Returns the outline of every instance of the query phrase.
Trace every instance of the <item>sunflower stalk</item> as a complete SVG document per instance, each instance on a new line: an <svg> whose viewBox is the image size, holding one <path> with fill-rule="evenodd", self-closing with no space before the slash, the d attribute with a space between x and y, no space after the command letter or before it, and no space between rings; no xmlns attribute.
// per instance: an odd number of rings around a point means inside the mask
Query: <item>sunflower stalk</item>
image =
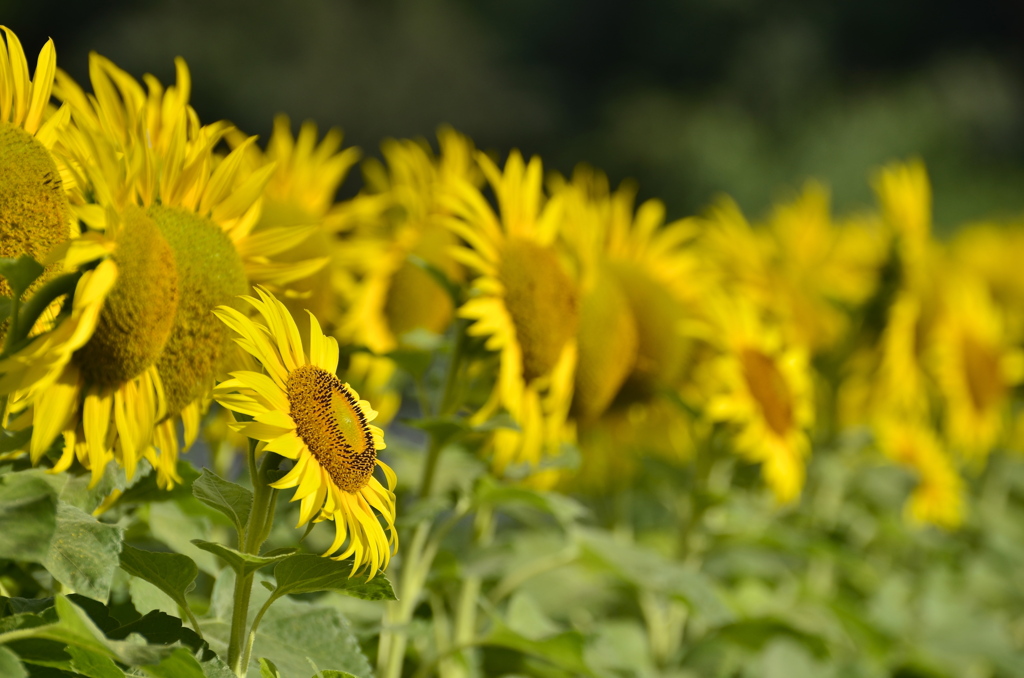
<svg viewBox="0 0 1024 678"><path fill-rule="evenodd" d="M401 674L402 664L408 640L407 628L425 583L438 545L429 539L432 525L430 519L425 519L417 525L410 546L403 561L399 581L400 597L385 608L384 623L378 646L378 674L383 678L398 678ZM455 341L445 376L444 385L436 409L438 416L450 415L457 410L458 404L456 397L462 365L468 339L466 332L468 322L460 321L455 328ZM432 432L419 486L418 497L420 501L427 499L432 492L438 464L447 439Z"/></svg>
<svg viewBox="0 0 1024 678"><path fill-rule="evenodd" d="M480 599L482 580L481 576L473 574L464 578L460 590L456 610L453 645L458 646L470 646L475 641L478 603ZM493 542L494 534L494 519L493 506L486 504L479 508L474 523L474 546L479 548L488 546Z"/></svg>
<svg viewBox="0 0 1024 678"><path fill-rule="evenodd" d="M250 439L248 457L250 476L253 482L253 503L242 541L242 551L256 556L272 529L277 491L270 486L270 473L277 468L280 461L276 454L266 453L258 466L256 460L256 441ZM251 629L246 629L246 624L254 577L253 573L245 576L236 576L228 656L229 665L235 674L243 678L246 674L249 655L255 631L264 610L255 618Z"/></svg>

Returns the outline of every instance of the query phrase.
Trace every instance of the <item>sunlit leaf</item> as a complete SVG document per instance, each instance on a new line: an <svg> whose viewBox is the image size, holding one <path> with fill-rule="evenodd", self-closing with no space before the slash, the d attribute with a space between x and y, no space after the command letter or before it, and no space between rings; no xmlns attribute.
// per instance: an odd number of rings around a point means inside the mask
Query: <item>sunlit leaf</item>
<svg viewBox="0 0 1024 678"><path fill-rule="evenodd" d="M0 524L4 525L0 533L0 558L15 560L42 562L47 556L57 523L57 495L53 488L42 479L24 476L19 473L10 473L0 476Z"/></svg>
<svg viewBox="0 0 1024 678"><path fill-rule="evenodd" d="M584 660L584 640L582 634L573 630L549 636L542 639L531 639L515 632L497 620L494 626L480 643L484 645L500 646L542 659L562 669L578 675L590 676L594 675Z"/></svg>
<svg viewBox="0 0 1024 678"><path fill-rule="evenodd" d="M350 563L308 554L297 554L286 557L277 564L274 570L276 582L275 597L325 591L334 591L365 600L375 601L396 599L392 585L383 574L379 574L369 581L362 576L350 577L352 568Z"/></svg>
<svg viewBox="0 0 1024 678"><path fill-rule="evenodd" d="M335 608L283 598L271 605L256 632L253 654L248 669L250 675L258 675L261 670L259 658L265 658L275 665L282 677L303 676L311 674L311 661L318 667L330 667L335 670L346 671L360 678L370 678L373 672L348 622L339 610ZM217 614L219 618L202 620L205 636L211 647L222 656L226 656L230 629L230 602L234 585L234 572L226 568L217 580L211 600L211 612ZM261 587L253 587L251 609L261 607L272 595ZM257 579L264 576L260 573L256 573Z"/></svg>
<svg viewBox="0 0 1024 678"><path fill-rule="evenodd" d="M244 553L235 549L216 543L193 538L192 543L199 548L215 555L236 572L244 576L291 556L287 553L271 556L258 556Z"/></svg>
<svg viewBox="0 0 1024 678"><path fill-rule="evenodd" d="M75 672L91 678L122 678L126 675L109 656L92 650L73 646L68 646L67 651L71 658L71 666Z"/></svg>
<svg viewBox="0 0 1024 678"><path fill-rule="evenodd" d="M122 528L100 522L84 511L60 501L57 513L57 523L48 553L43 563L55 579L81 594L97 600L106 600L109 596L112 581L119 564L119 555L121 551Z"/></svg>
<svg viewBox="0 0 1024 678"><path fill-rule="evenodd" d="M156 678L207 678L200 664L189 650L180 647L173 650L169 655L165 657L157 665L148 665L141 667L146 675Z"/></svg>
<svg viewBox="0 0 1024 678"><path fill-rule="evenodd" d="M21 662L16 654L6 647L0 646L0 674L6 678L26 678L29 674Z"/></svg>
<svg viewBox="0 0 1024 678"><path fill-rule="evenodd" d="M238 533L242 534L249 517L253 501L253 496L251 491L242 486L224 479L204 467L199 477L192 483L192 493L201 502L223 513L232 520Z"/></svg>
<svg viewBox="0 0 1024 678"><path fill-rule="evenodd" d="M259 658L260 678L282 678L275 664L267 658Z"/></svg>

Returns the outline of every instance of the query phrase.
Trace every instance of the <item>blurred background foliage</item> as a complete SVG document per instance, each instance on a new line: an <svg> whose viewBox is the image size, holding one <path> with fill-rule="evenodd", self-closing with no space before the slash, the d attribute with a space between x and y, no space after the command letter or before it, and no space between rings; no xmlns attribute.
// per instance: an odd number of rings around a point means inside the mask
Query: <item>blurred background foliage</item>
<svg viewBox="0 0 1024 678"><path fill-rule="evenodd" d="M314 0L153 0L95 3L0 0L3 19L32 50L50 36L57 42L59 63L80 81L87 81L87 51L99 51L136 76L149 71L165 82L173 81L173 56L185 56L194 74L194 104L202 120L228 119L266 139L276 112L344 128L347 142L375 155L383 137L431 137L439 124L448 122L486 148L540 153L548 167L567 173L582 160L606 170L614 182L630 176L640 181L641 197L661 197L674 217L699 211L718 191L732 194L749 214L761 214L773 200L789 198L805 179L814 176L830 184L839 212L870 203L867 173L883 161L915 154L924 158L934 182L936 231L982 217L1013 217L1024 209L1024 28L1024 4L1000 1L842 0L836 2L740 0L642 0L626 5L605 0L386 1Z"/></svg>

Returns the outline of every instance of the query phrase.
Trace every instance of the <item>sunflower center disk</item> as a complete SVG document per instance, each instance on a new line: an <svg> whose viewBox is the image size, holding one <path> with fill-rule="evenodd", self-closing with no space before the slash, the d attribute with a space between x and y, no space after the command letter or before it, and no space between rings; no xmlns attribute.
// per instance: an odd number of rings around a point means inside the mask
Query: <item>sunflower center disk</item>
<svg viewBox="0 0 1024 678"><path fill-rule="evenodd" d="M991 349L970 336L965 336L961 345L963 362L968 390L973 404L978 411L985 411L1002 400L1005 393L1005 386L1002 376L998 358Z"/></svg>
<svg viewBox="0 0 1024 678"><path fill-rule="evenodd" d="M69 224L70 210L59 173L50 153L41 143L21 128L5 122L0 122L0 257L13 258L26 254L40 260L55 246L67 240L70 234ZM10 296L12 292L6 281L0 278L0 295ZM42 284L40 279L34 287Z"/></svg>
<svg viewBox="0 0 1024 678"><path fill-rule="evenodd" d="M528 382L550 372L556 364L566 343L576 334L579 321L579 302L577 288L562 267L555 253L530 241L513 239L508 241L503 248L499 270L499 278L505 289L505 304L513 322L522 353L524 379Z"/></svg>
<svg viewBox="0 0 1024 678"><path fill-rule="evenodd" d="M322 468L326 470L337 488L355 493L367 485L376 465L376 450L370 426L353 393L338 377L314 365L303 365L291 371L286 385L291 417L295 421L298 434Z"/></svg>
<svg viewBox="0 0 1024 678"><path fill-rule="evenodd" d="M790 431L794 421L792 399L787 385L783 376L772 359L758 351L745 349L740 353L744 376L751 394L757 402L769 427L780 436Z"/></svg>
<svg viewBox="0 0 1024 678"><path fill-rule="evenodd" d="M598 276L595 285L582 299L578 342L579 355L576 373L573 406L574 413L581 419L592 420L600 416L609 406L635 365L638 347L638 335L636 322L627 298L613 276L603 270Z"/></svg>
<svg viewBox="0 0 1024 678"><path fill-rule="evenodd" d="M663 386L673 384L680 374L686 361L690 348L689 342L681 338L676 328L677 319L682 316L683 311L679 303L660 282L655 279L640 266L632 262L615 262L609 270L625 295L636 323L637 343L635 363L616 399L616 404L621 405L649 400Z"/></svg>
<svg viewBox="0 0 1024 678"><path fill-rule="evenodd" d="M174 252L180 291L178 307L169 337L157 363L167 400L167 413L174 416L207 390L222 367L224 356L230 346L230 337L226 326L214 318L211 311L219 305L241 306L236 296L247 292L248 285L240 256L227 235L211 220L184 209L153 205L147 211Z"/></svg>
<svg viewBox="0 0 1024 678"><path fill-rule="evenodd" d="M440 335L449 324L454 311L452 299L434 277L421 267L406 260L394 274L391 280L384 309L392 333L399 338L411 331L421 328ZM463 276L460 267L446 252L457 243L457 238L449 231L438 226L426 225L419 242L412 252L444 272L451 281L460 282Z"/></svg>
<svg viewBox="0 0 1024 678"><path fill-rule="evenodd" d="M140 208L132 207L126 211L116 237L117 249L113 256L119 267L118 281L103 305L94 334L87 344L75 354L75 360L88 380L106 386L116 386L140 374L158 358L169 337L179 299L178 276L173 252L154 222Z"/></svg>

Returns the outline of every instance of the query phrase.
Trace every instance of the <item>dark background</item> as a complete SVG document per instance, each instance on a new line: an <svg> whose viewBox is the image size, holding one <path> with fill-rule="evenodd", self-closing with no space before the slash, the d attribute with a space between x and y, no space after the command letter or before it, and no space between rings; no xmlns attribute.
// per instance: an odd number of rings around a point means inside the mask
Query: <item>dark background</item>
<svg viewBox="0 0 1024 678"><path fill-rule="evenodd" d="M103 4L0 0L0 18L17 32L32 59L48 35L56 41L59 65L86 84L88 51L97 50L137 77L149 71L166 83L173 81L173 56L185 56L193 74L193 103L204 123L227 117L248 132L266 135L277 112L344 128L347 142L374 154L385 136L432 136L438 124L447 122L470 135L482 148L540 153L549 168L568 173L579 160L602 167L615 180L638 178L642 196L664 198L673 217L695 213L719 191L731 193L749 214L761 215L772 200L789 198L808 176L830 183L839 211L872 204L868 173L882 162L915 154L925 158L934 181L938 230L983 217L1013 218L1024 211L1024 3L992 0L787 0L694 0L689 2L581 0L414 1L408 0L151 0Z"/></svg>

